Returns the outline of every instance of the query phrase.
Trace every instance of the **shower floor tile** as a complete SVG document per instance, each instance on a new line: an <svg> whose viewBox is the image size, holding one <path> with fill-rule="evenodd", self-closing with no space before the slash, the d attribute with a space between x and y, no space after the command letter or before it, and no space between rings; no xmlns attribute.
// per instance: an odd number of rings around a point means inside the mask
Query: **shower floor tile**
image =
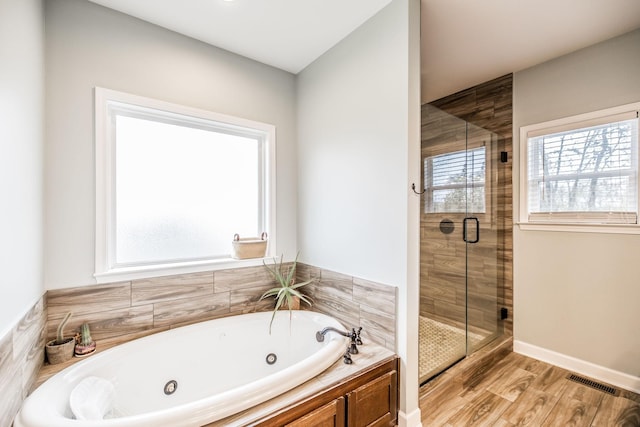
<svg viewBox="0 0 640 427"><path fill-rule="evenodd" d="M425 317L419 316L419 373L420 383L435 375L462 358L466 356L466 348L465 331L460 328L442 323ZM474 346L483 340L483 336L475 333L469 332L470 345Z"/></svg>

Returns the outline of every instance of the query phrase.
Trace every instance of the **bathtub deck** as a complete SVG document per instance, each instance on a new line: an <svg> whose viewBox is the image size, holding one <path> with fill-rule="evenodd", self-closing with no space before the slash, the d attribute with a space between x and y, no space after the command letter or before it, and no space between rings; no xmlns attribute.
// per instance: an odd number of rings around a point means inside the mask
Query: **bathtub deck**
<svg viewBox="0 0 640 427"><path fill-rule="evenodd" d="M388 349L372 343L358 346L360 352L352 356L353 364L347 365L340 359L324 372L318 376L283 394L247 410L231 416L206 425L206 427L239 426L251 425L265 417L284 408L287 408L308 397L317 394L334 385L356 376L370 368L391 361L397 356Z"/></svg>

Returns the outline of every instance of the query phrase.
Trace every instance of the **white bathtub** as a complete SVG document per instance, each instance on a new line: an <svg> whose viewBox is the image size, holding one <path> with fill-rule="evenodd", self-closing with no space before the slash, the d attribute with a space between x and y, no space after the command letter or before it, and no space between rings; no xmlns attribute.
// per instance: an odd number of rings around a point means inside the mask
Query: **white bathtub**
<svg viewBox="0 0 640 427"><path fill-rule="evenodd" d="M316 342L315 332L327 326L347 330L339 322L328 316L310 311L294 311L291 324L287 310L276 314L271 336L269 332L270 312L227 317L170 330L135 340L96 354L63 370L38 387L25 401L15 420L15 427L41 427L200 426L244 410L276 396L316 376L337 361L347 348L347 338L330 331L323 343ZM75 420L70 408L69 396L78 383L88 377L97 377L110 381L115 390L115 399L112 412L102 420ZM165 395L165 385L172 380L177 382L177 390L171 395ZM277 356L277 361L271 365L266 362L267 355L272 353Z"/></svg>

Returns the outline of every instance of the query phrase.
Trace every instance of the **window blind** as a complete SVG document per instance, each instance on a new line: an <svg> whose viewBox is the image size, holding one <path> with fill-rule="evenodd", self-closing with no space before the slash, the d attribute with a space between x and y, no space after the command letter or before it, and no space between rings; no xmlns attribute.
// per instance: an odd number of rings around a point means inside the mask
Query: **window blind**
<svg viewBox="0 0 640 427"><path fill-rule="evenodd" d="M424 163L425 213L450 212L485 212L486 148L482 146L477 148L447 153L425 158Z"/></svg>
<svg viewBox="0 0 640 427"><path fill-rule="evenodd" d="M638 121L636 111L553 128L528 132L528 198L529 220L540 222L611 223L637 223L638 205L637 195L638 187Z"/></svg>

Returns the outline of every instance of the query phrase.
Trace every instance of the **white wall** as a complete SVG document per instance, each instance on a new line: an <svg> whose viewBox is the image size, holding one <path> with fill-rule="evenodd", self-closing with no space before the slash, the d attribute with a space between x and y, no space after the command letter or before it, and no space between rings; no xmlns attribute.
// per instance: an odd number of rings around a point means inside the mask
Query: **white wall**
<svg viewBox="0 0 640 427"><path fill-rule="evenodd" d="M523 231L514 226L514 338L527 349L540 352L544 357L556 357L560 363L572 363L594 372L604 371L610 381L640 390L640 335L637 328L640 323L640 235ZM640 101L640 30L624 35L517 73L514 77L514 152L514 179L515 207L518 208L518 185L519 127L526 125L628 103ZM519 217L516 210L514 220Z"/></svg>
<svg viewBox="0 0 640 427"><path fill-rule="evenodd" d="M94 177L93 88L98 86L273 124L277 127L277 229L278 252L294 258L296 250L296 218L295 79L293 75L253 61L83 0L46 0L46 58L47 74L45 176L45 284L48 289L94 284L94 241L95 181Z"/></svg>
<svg viewBox="0 0 640 427"><path fill-rule="evenodd" d="M298 77L298 192L298 240L301 260L308 264L389 285L398 286L400 303L398 309L398 353L402 358L401 410L409 417L417 407L417 346L417 278L418 198L410 195L410 181L419 182L419 96L419 65L417 61L419 33L419 1L396 0L300 73ZM411 232L416 240L408 239Z"/></svg>
<svg viewBox="0 0 640 427"><path fill-rule="evenodd" d="M42 6L40 0L0 0L0 198L1 202L0 218L0 338L20 319L43 294L42 273L42 154L44 83L44 26Z"/></svg>

